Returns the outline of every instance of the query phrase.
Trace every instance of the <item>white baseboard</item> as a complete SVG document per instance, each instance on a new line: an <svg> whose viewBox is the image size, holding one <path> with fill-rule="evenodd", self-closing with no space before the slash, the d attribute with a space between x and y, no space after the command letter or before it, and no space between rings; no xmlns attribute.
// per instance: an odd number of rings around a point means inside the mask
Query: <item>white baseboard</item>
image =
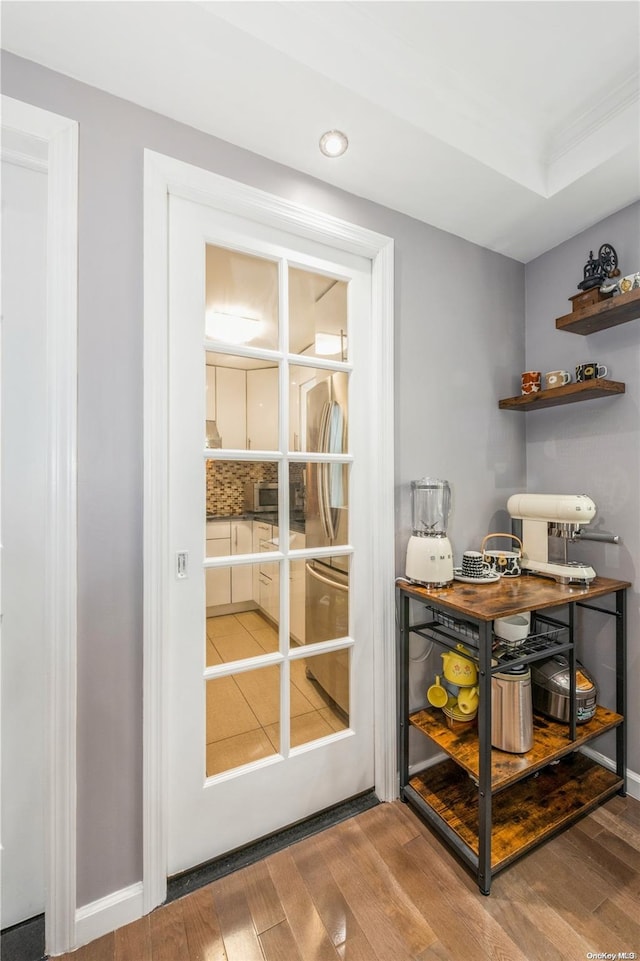
<svg viewBox="0 0 640 961"><path fill-rule="evenodd" d="M76 914L76 947L82 946L143 916L143 882L137 882L129 887L116 891L103 898L77 909Z"/></svg>
<svg viewBox="0 0 640 961"><path fill-rule="evenodd" d="M616 767L615 762L599 752L587 747L584 747L579 750L593 760L609 770L615 771ZM640 774L627 769L626 775L627 781L627 794L637 800L640 800Z"/></svg>

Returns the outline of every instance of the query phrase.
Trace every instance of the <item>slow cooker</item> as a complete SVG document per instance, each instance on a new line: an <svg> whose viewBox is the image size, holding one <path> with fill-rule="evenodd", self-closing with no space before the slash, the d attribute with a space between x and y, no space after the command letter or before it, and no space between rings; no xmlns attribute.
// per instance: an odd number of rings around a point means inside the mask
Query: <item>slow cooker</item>
<svg viewBox="0 0 640 961"><path fill-rule="evenodd" d="M556 655L545 660L531 663L533 709L555 720L569 722L570 712L570 676L568 659L562 655ZM576 720L578 724L588 722L596 713L597 687L594 680L584 666L576 661Z"/></svg>

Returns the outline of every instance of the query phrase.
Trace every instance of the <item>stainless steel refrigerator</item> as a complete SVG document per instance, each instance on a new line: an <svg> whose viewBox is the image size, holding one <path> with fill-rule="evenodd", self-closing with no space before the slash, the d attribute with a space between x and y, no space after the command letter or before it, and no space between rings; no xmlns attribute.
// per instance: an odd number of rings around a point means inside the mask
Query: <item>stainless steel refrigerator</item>
<svg viewBox="0 0 640 961"><path fill-rule="evenodd" d="M305 587L306 591L305 635L307 645L349 635L349 575L348 556L335 556L311 560L306 565ZM306 472L305 525L306 547L342 546L348 543L348 466L341 464L309 463ZM340 372L331 375L317 384L308 392L306 402L306 430L307 450L322 453L343 453L347 450L348 411L347 402L348 376ZM308 671L345 713L349 712L349 651L340 651L307 661Z"/></svg>

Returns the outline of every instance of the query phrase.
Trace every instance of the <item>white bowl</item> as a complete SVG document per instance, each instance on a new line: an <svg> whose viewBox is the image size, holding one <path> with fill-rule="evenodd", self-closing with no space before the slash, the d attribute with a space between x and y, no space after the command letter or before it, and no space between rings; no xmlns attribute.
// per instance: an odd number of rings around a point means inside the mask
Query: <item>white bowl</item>
<svg viewBox="0 0 640 961"><path fill-rule="evenodd" d="M529 633L531 616L531 612L523 612L523 613L497 619L493 621L494 632L497 637L510 643L516 643L524 641Z"/></svg>

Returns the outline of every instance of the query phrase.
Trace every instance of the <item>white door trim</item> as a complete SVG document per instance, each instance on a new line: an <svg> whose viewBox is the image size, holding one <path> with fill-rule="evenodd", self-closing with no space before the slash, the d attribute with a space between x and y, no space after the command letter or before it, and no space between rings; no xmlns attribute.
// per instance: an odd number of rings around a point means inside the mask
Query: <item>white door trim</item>
<svg viewBox="0 0 640 961"><path fill-rule="evenodd" d="M46 309L47 403L46 441L47 449L47 498L45 616L47 625L48 727L47 737L48 769L48 800L45 816L45 834L48 845L45 912L46 952L53 955L70 950L75 944L76 875L76 694L77 532L76 509L77 368L77 267L78 127L77 122L2 95L2 127L44 141L47 146L48 201L47 222L47 305ZM40 158L26 153L19 162L39 164Z"/></svg>
<svg viewBox="0 0 640 961"><path fill-rule="evenodd" d="M393 239L163 155L145 149L144 184L144 672L144 796L143 805L144 909L146 913L165 900L167 854L166 703L167 623L168 542L167 443L168 439L167 382L168 305L167 220L169 194L222 210L369 258L372 263L372 336L374 362L372 373L379 383L377 425L370 438L379 469L370 480L371 515L375 518L373 541L375 579L380 589L372 591L373 622L378 626L374 640L375 682L375 737L376 792L382 801L397 797L395 715L394 521L393 314Z"/></svg>

